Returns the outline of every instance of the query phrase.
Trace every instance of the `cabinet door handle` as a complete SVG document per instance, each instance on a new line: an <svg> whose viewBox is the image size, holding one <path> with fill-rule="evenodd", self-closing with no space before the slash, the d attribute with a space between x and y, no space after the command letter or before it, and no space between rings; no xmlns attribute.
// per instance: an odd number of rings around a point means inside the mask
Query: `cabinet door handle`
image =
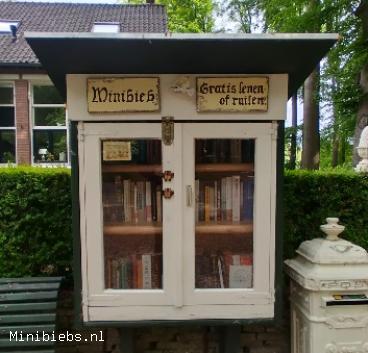
<svg viewBox="0 0 368 353"><path fill-rule="evenodd" d="M174 195L174 191L173 190L169 188L165 188L162 192L165 199L172 199L170 198Z"/></svg>
<svg viewBox="0 0 368 353"><path fill-rule="evenodd" d="M187 205L189 207L191 207L193 203L193 198L192 187L191 185L187 185L186 187L186 191Z"/></svg>

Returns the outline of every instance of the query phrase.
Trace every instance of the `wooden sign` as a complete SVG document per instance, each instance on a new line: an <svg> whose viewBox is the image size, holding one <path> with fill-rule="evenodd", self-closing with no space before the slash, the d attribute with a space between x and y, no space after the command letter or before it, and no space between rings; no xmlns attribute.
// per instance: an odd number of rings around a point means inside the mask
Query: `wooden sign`
<svg viewBox="0 0 368 353"><path fill-rule="evenodd" d="M237 112L264 111L268 111L268 91L269 93L268 77L197 77L197 112Z"/></svg>
<svg viewBox="0 0 368 353"><path fill-rule="evenodd" d="M103 161L131 161L132 157L131 148L131 142L129 141L124 141L112 140L110 141L104 141L102 142L103 146L102 151L103 149Z"/></svg>
<svg viewBox="0 0 368 353"><path fill-rule="evenodd" d="M138 112L159 112L160 110L159 78L145 77L134 78L130 77L128 78L93 78L87 80L87 89L88 111L91 113L101 113Z"/></svg>

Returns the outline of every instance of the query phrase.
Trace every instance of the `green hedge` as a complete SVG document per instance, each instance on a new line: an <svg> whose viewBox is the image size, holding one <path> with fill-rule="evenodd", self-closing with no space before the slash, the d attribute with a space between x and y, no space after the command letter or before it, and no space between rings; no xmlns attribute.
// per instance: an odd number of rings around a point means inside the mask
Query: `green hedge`
<svg viewBox="0 0 368 353"><path fill-rule="evenodd" d="M284 258L294 256L294 251L300 243L304 240L322 236L319 226L325 222L325 218L331 216L339 217L341 223L347 227L341 236L367 249L368 249L368 177L360 175L352 171L319 172L301 171L286 171L284 182Z"/></svg>
<svg viewBox="0 0 368 353"><path fill-rule="evenodd" d="M46 169L30 168L4 168L0 170L0 277L48 274L68 275L71 270L72 247L71 220L70 171L66 169ZM327 216L338 216L346 227L344 237L368 249L368 177L360 176L352 172L316 172L296 171L285 173L284 194L284 258L293 256L295 248L304 240L323 235L318 228Z"/></svg>
<svg viewBox="0 0 368 353"><path fill-rule="evenodd" d="M58 274L66 275L71 271L70 267L72 255L71 218L70 170L65 169L20 167L16 168L9 167L0 169L0 277L5 277L47 274L53 275Z"/></svg>

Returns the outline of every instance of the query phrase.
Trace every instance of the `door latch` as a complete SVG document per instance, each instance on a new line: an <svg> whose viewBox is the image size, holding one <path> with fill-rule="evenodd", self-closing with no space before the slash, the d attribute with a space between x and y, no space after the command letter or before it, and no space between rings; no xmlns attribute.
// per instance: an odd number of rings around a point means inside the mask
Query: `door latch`
<svg viewBox="0 0 368 353"><path fill-rule="evenodd" d="M173 143L174 137L174 118L169 116L165 117L162 117L162 140L165 146L166 145L170 145Z"/></svg>
<svg viewBox="0 0 368 353"><path fill-rule="evenodd" d="M165 182L170 182L174 177L174 173L168 170L167 170L162 173L161 172L161 177L163 178Z"/></svg>
<svg viewBox="0 0 368 353"><path fill-rule="evenodd" d="M170 188L165 188L163 191L163 195L165 199L172 199L170 198L174 195L174 191Z"/></svg>

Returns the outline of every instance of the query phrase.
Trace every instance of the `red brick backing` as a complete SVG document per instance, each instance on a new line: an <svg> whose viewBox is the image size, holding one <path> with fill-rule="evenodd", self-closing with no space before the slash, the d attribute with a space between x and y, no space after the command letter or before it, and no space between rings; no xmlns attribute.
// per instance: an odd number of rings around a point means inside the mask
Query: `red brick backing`
<svg viewBox="0 0 368 353"><path fill-rule="evenodd" d="M16 130L17 152L16 150L18 164L31 164L31 149L30 126L29 112L28 91L28 80L15 80L15 110Z"/></svg>

